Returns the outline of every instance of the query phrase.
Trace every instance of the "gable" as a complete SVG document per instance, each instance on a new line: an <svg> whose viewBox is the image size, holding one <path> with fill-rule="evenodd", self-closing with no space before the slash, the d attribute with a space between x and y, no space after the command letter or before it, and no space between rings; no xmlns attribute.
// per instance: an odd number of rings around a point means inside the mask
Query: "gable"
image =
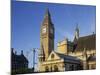
<svg viewBox="0 0 100 75"><path fill-rule="evenodd" d="M55 53L57 52L52 51L49 56L47 60L55 60L62 59Z"/></svg>

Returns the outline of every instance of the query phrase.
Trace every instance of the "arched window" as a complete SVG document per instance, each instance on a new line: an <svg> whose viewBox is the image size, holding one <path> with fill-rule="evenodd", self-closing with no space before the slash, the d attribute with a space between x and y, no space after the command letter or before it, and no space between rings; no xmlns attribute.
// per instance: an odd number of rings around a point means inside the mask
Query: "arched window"
<svg viewBox="0 0 100 75"><path fill-rule="evenodd" d="M45 68L45 72L49 72L49 67L47 65Z"/></svg>
<svg viewBox="0 0 100 75"><path fill-rule="evenodd" d="M57 72L58 70L58 66L56 65L54 65L54 72Z"/></svg>

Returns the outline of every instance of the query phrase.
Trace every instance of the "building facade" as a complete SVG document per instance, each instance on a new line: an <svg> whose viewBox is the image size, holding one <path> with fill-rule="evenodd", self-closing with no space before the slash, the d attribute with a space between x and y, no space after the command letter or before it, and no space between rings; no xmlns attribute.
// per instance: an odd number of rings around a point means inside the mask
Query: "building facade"
<svg viewBox="0 0 100 75"><path fill-rule="evenodd" d="M40 44L39 60L39 72L47 72L64 71L80 70L95 69L96 67L96 45L95 47L96 43L95 44L96 40L96 35L94 34L86 36L80 37L79 35L79 31L78 24L75 30L74 40L72 42L67 39L61 40L63 41L58 42L57 46L57 50L55 52L54 47L54 41L55 31L54 24L52 22L50 13L48 9L47 8L46 13L44 17L44 20L41 26L40 35L40 42L41 46Z"/></svg>
<svg viewBox="0 0 100 75"><path fill-rule="evenodd" d="M21 55L17 55L16 52L14 54L14 49L12 47L11 58L11 68L12 74L21 73L23 73L27 68L28 70L28 61L26 57L24 56L23 51L21 51Z"/></svg>

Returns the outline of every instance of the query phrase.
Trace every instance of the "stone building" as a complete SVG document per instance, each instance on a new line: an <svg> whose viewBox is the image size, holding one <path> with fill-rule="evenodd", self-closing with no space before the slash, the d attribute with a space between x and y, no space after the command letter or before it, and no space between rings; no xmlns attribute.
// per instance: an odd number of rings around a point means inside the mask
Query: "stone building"
<svg viewBox="0 0 100 75"><path fill-rule="evenodd" d="M68 55L69 51L72 51L73 49L73 43L66 38L66 39L63 40L57 43L57 52L63 54Z"/></svg>
<svg viewBox="0 0 100 75"><path fill-rule="evenodd" d="M28 61L26 57L24 56L23 51L21 51L21 55L17 55L15 51L15 54L13 49L12 47L11 58L11 70L12 74L21 73L22 73L26 70L24 69L28 69Z"/></svg>
<svg viewBox="0 0 100 75"><path fill-rule="evenodd" d="M89 35L80 37L79 35L79 28L76 28L76 31L74 32L78 33L77 35L75 35L73 43L74 44L73 49L72 51L68 53L69 55L74 56L78 58L83 61L83 69L91 69L95 69L96 67L96 34L94 34L94 33ZM77 40L76 37L76 36L78 36ZM93 68L92 67L90 68L90 66L93 66Z"/></svg>
<svg viewBox="0 0 100 75"><path fill-rule="evenodd" d="M42 63L40 69L40 71L47 72L51 72L64 71L78 70L81 70L82 68L82 61L81 60L76 58L77 57L69 56L67 54L67 56L63 54L53 51L52 51L49 56L47 60L43 62Z"/></svg>
<svg viewBox="0 0 100 75"><path fill-rule="evenodd" d="M78 24L75 30L74 40L72 42L67 39L61 40L63 41L58 42L57 46L57 50L54 50L54 45L55 31L54 24L52 22L50 13L48 9L47 8L44 18L43 22L41 26L40 35L40 42L41 46L40 44L39 60L39 72L44 72L61 71L67 71L76 70L80 70L85 69L83 70L90 69L95 69L96 67L96 48L95 43L96 41L95 34L90 35L81 37L79 35L79 31Z"/></svg>

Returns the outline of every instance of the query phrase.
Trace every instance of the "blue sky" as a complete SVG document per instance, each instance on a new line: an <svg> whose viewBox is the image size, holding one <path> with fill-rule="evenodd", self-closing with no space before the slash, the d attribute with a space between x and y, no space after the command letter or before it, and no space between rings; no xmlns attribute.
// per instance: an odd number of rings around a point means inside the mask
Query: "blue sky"
<svg viewBox="0 0 100 75"><path fill-rule="evenodd" d="M24 50L24 53L27 57L29 61L29 67L32 67L33 58L32 57L32 48L40 48L40 27L44 18L45 12L47 8L49 9L51 16L51 18L55 28L55 48L56 50L56 45L58 41L65 39L63 38L68 38L69 40L73 40L74 36L75 28L77 24L78 24L80 31L80 36L83 36L91 34L94 32L95 32L95 28L96 22L95 24L96 12L96 7L94 6L79 5L63 4L48 3L30 2L12 1L11 12L11 19L12 17L11 27L12 31L11 29L12 36L11 41L11 47L15 48L15 49L17 52L17 54L20 54L20 51L23 50ZM28 56L27 54L28 52Z"/></svg>

